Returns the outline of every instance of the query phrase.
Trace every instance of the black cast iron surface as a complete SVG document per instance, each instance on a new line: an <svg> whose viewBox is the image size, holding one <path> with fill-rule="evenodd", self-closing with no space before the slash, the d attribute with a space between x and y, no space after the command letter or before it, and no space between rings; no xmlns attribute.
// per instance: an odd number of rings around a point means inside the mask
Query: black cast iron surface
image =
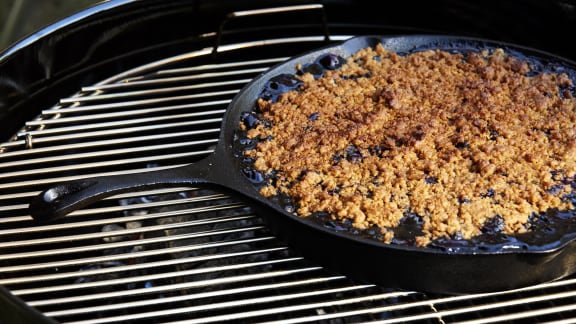
<svg viewBox="0 0 576 324"><path fill-rule="evenodd" d="M323 265L342 272L352 278L386 286L432 292L453 293L481 292L511 289L562 278L576 271L573 240L576 230L572 217L563 222L550 234L515 239L491 245L464 247L447 245L434 248L419 248L411 246L384 244L369 238L336 231L322 223L300 218L285 211L282 205L261 196L257 190L258 186L242 173L244 166L241 158L244 147L240 142L239 122L243 114L252 111L256 100L269 80L277 75L295 73L297 65L309 63L329 53L346 58L360 49L382 42L387 49L401 53L433 48L462 51L484 48L501 48L544 64L543 69L560 68L570 71L576 66L573 62L544 52L508 44L480 39L429 35L388 37L372 36L357 37L340 44L323 48L294 58L272 68L249 83L232 101L225 116L219 141L214 154L199 162L182 167L134 175L94 178L62 184L46 190L33 200L30 207L31 215L41 223L56 219L105 197L122 192L161 187L187 185L217 187L249 198L276 235Z"/></svg>

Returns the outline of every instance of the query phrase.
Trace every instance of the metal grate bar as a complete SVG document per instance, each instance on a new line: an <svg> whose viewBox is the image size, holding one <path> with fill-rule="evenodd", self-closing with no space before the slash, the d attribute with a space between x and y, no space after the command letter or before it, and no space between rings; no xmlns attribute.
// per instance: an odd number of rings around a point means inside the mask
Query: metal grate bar
<svg viewBox="0 0 576 324"><path fill-rule="evenodd" d="M64 151L85 148L85 147L94 148L120 144L124 144L128 142L145 142L149 141L198 135L213 134L220 130L212 128L207 130L169 133L156 135L138 136L134 136L127 138L122 138L87 142L59 145L42 148L36 148L24 151L16 151L3 153L3 157L20 157L28 155L39 155L42 153L52 153L60 151ZM119 135L125 133L129 134L132 133L147 130L163 129L165 130L177 126L187 126L196 125L204 123L212 123L222 121L219 117L218 119L209 119L200 121L196 121L184 123L170 124L161 124L153 127L139 128L127 128L114 134ZM66 139L69 137L55 137L57 138L43 139L44 142L54 141ZM78 140L78 137L73 138Z"/></svg>
<svg viewBox="0 0 576 324"><path fill-rule="evenodd" d="M123 321L136 318L152 318L183 313L191 313L217 309L223 309L233 307L241 307L249 305L272 303L278 301L288 301L301 298L336 294L344 291L362 289L370 286L360 286L356 287L347 287L343 289L328 289L295 294L288 294L281 296L274 296L227 302L199 306L185 307L184 308L140 313L136 315L120 316L98 319L92 319L88 321L69 322L72 323L106 323L116 321ZM184 321L171 323L202 323L219 322L229 320L239 320L269 314L279 314L292 311L306 309L328 307L335 305L342 305L367 301L367 298L354 298L322 303L308 304L294 307L272 308L260 311L248 312L239 312L232 315L224 315L198 319L191 319ZM390 298L392 294L372 295L369 301L373 301L381 299Z"/></svg>
<svg viewBox="0 0 576 324"><path fill-rule="evenodd" d="M85 258L77 258L70 260L45 263L29 264L14 266L0 267L0 273L4 273L42 269L65 267L75 265L83 265L95 263L107 262L134 258L154 256L169 253L177 253L194 251L194 250L225 246L237 244L252 243L258 241L271 239L271 237L265 238L256 238L252 239L227 242L222 242L181 247L166 247L160 250L152 250L142 251L120 254L113 254L104 256ZM110 235L114 235L116 231L109 232ZM213 232L212 235L222 234L221 233Z"/></svg>
<svg viewBox="0 0 576 324"><path fill-rule="evenodd" d="M191 117L197 117L190 114L176 115L154 118L150 118L134 119L122 124L122 122L116 122L96 123L87 127L77 126L73 126L50 129L45 129L41 131L35 131L31 130L26 133L19 133L16 138L28 137L33 138L34 143L45 143L70 140L74 138L106 136L117 135L130 132L130 128L116 129L81 133L79 132L101 128L107 128L153 122L154 121L161 121ZM1 150L23 147L27 144L26 140L17 140L7 143L3 143L0 147L0 152L5 156L11 153L17 152L1 152ZM160 125L144 126L136 128L132 128L132 130L141 131L149 131L159 129ZM181 127L185 125L198 125L199 121L193 121L189 122L184 122L165 124L174 127ZM42 135L57 134L63 133L74 133L63 136L53 136L46 138L41 138ZM20 154L27 154L26 151L20 151ZM214 119L214 122L221 121L221 119ZM214 129L213 132L219 132L219 129Z"/></svg>
<svg viewBox="0 0 576 324"><path fill-rule="evenodd" d="M149 92L145 91L140 91L128 92L127 89L152 86L157 87L165 84L176 83L215 78L219 78L227 76L232 76L252 74L252 75L260 73L266 70L266 68L255 68L253 69L247 69L210 73L206 73L195 75L189 75L174 77L164 77L161 70L155 75L163 77L160 79L147 79L125 80L124 83L109 84L85 87L82 88L82 94L95 92L95 96L77 97L65 98L61 99L60 103L67 103L84 102L94 100L100 100L112 98L118 98L113 94L108 95L100 93L107 91L124 90L122 96L159 94L174 91L188 90L205 88L226 85L237 84L242 82L247 83L251 79L237 80L227 82L205 83L196 85L168 88L161 88L155 89ZM186 69L180 69L179 72L185 72Z"/></svg>
<svg viewBox="0 0 576 324"><path fill-rule="evenodd" d="M76 103L88 103L100 101L117 100L121 100L133 97L135 97L167 94L171 94L178 91L185 91L234 85L243 85L249 82L252 79L238 79L240 80L226 81L222 81L215 83L205 83L196 85L192 85L175 87L150 89L118 93L101 94L90 96L85 96L66 98L60 100L61 105ZM252 73L261 72L263 69L245 71ZM189 80L189 78L179 78L179 81ZM54 113L58 113L55 111L46 111L47 114ZM160 83L158 81L151 84L154 85ZM70 109L65 112L74 112ZM173 82L177 80L169 80Z"/></svg>
<svg viewBox="0 0 576 324"><path fill-rule="evenodd" d="M95 122L90 124L86 124L75 126L68 126L48 129L36 130L30 130L25 133L21 133L17 134L17 137L23 137L30 134L31 136L52 134L65 133L71 133L96 129L119 127L125 127L129 125L145 124L152 122L159 122L174 119L181 119L200 116L198 115L202 113L188 113L186 114L173 114L165 116L160 116L145 118L133 118L128 120L101 122L102 123ZM157 112L164 109L170 110L170 108L179 109L179 107L171 107L155 108L150 110L149 112ZM222 100L224 101L213 102L210 104L217 105L227 104L230 100ZM219 113L223 114L225 110L214 110L203 114ZM187 105L186 107L200 106L198 105ZM118 113L118 115L123 114L124 116L129 114L123 113ZM144 112L145 115L148 112ZM105 114L109 116L111 114Z"/></svg>
<svg viewBox="0 0 576 324"><path fill-rule="evenodd" d="M163 107L158 107L146 109L142 109L110 113L94 114L69 117L60 117L57 119L43 120L43 122L38 121L29 123L30 126L39 125L45 126L59 124L70 124L82 121L87 121L96 122L101 120L136 117L140 115L156 114L163 111L174 111L178 109L186 108L186 109L205 106L201 105L189 104L191 105L186 105ZM187 118L192 118L208 116L216 114L223 114L224 110L198 112L192 113L175 115L161 116L161 120L165 120ZM144 118L135 120L129 124L140 124L150 122L151 118ZM100 127L121 126L126 126L111 122L101 124ZM43 135L47 132L34 132L38 135L41 134ZM229 100L224 100L222 101L218 101L218 103L229 102ZM22 135L29 135L35 133L29 132Z"/></svg>
<svg viewBox="0 0 576 324"><path fill-rule="evenodd" d="M164 83L188 81L199 79L253 73L259 73L267 69L268 66L287 60L286 56L282 58L278 58L238 62L196 66L182 68L161 70L153 73L146 76L146 78L154 78L151 80L141 77L125 78L122 83L118 83L102 84L93 86L83 87L81 92L92 92L96 91L124 89L136 86L141 86L158 85ZM223 69L232 69L232 70L198 74L194 75L189 75L178 77L169 77L169 75L178 74L191 74L198 71L211 70L221 70ZM239 68L253 65L264 65L264 68L244 69ZM156 76L162 77L162 79L155 79Z"/></svg>
<svg viewBox="0 0 576 324"><path fill-rule="evenodd" d="M101 111L111 109L125 109L131 107L135 107L156 104L163 104L176 101L183 101L223 96L232 96L239 92L239 90L227 90L225 91L204 92L199 94L172 96L159 98L136 100L94 105L89 106L90 111ZM81 113L86 111L86 106L77 106L79 107L63 108L52 110L46 110L41 113L44 115L56 115L66 113Z"/></svg>
<svg viewBox="0 0 576 324"><path fill-rule="evenodd" d="M375 295L371 295L367 297L361 297L338 300L337 299L325 302L317 303L308 303L299 305L276 308L268 308L263 310L248 312L240 312L234 314L234 318L230 315L223 315L205 318L190 320L171 322L172 324L181 323L208 323L226 321L251 318L267 315L283 314L287 313L313 309L320 309L330 307L361 303L366 302L374 302L380 300L385 300L389 298L394 298L410 294L410 292L399 292L395 293L388 293ZM314 291L310 293L295 294L281 297L287 300L299 298L315 293ZM242 301L236 302L240 305L244 305L260 302L267 302L270 300L262 298L258 300ZM368 312L381 312L381 309L386 309L383 306L382 308L369 310ZM187 311L190 309L188 308L177 310L178 311ZM334 291L324 291L329 294L336 292ZM171 315L174 311L168 311ZM363 313L367 312L365 309Z"/></svg>
<svg viewBox="0 0 576 324"><path fill-rule="evenodd" d="M16 283L21 283L40 282L52 280L75 278L81 276L98 275L113 272L122 272L143 269L152 269L156 267L173 266L186 263L198 262L203 261L224 259L249 255L266 253L283 250L287 248L271 248L269 249L253 250L245 252L229 253L225 253L195 257L173 259L166 261L149 262L144 264L121 265L114 267L105 269L93 270L86 270L79 272L62 273L46 275L30 276L20 280L14 279L6 279L0 280L0 284L5 285ZM84 298L91 298L89 295Z"/></svg>
<svg viewBox="0 0 576 324"><path fill-rule="evenodd" d="M244 294L249 292L268 291L278 289L322 283L331 283L337 280L340 280L344 277L322 277L309 280L293 281L285 282L274 284L249 286L241 288L231 289L202 293L180 296L170 297L166 297L159 300L146 300L134 302L102 306L98 306L87 308L60 311L56 312L51 312L49 316L55 316L72 315L82 313L96 312L108 309L118 309L134 307L139 307L167 303L196 300L198 299L222 296L227 296L237 294Z"/></svg>
<svg viewBox="0 0 576 324"><path fill-rule="evenodd" d="M507 307L532 303L538 303L546 301L551 301L564 298L571 298L575 296L576 292L569 292L565 293L551 294L529 298L518 299L502 302L498 302L487 304L483 304L475 306L463 308L441 311L434 313L404 317L401 319L394 319L378 321L373 323L388 324L406 322L413 322L426 319L439 318L443 318L455 315L460 315L468 313L475 313L492 309L502 309ZM540 310L528 311L522 311L522 313L511 314L478 320L461 322L459 323L490 323L490 320L498 319L496 322L514 319L520 319L533 316L553 313L552 309L538 309ZM571 309L576 309L576 305L570 305ZM526 315L531 313L531 315Z"/></svg>
<svg viewBox="0 0 576 324"><path fill-rule="evenodd" d="M182 148L217 143L217 139L211 139L207 140L203 140L184 142L179 142L170 144L145 146L102 151L97 152L100 154L86 153L67 155L63 155L53 158L49 157L45 158L27 160L20 165L26 165L35 164L58 161L65 161L80 158L92 158L100 155L114 157L112 156L123 155L130 153L148 152L153 151L158 151L175 148ZM209 153L209 151L199 151L201 152L182 153L169 155L169 154L147 156L141 158L117 159L113 161L99 162L79 164L74 166L61 166L35 169L33 174L53 173L57 172L99 167L104 166L108 166L153 160L158 161L180 157L197 156ZM30 175L31 171L22 171L6 172L2 174L4 178L16 177ZM4 163L0 164L0 169L19 165L17 161L10 163Z"/></svg>
<svg viewBox="0 0 576 324"><path fill-rule="evenodd" d="M26 252L0 255L0 260L20 260L30 258L35 258L54 255L65 254L85 253L91 251L100 251L104 249L115 249L125 247L130 247L136 244L141 245L153 244L171 242L201 237L202 235L207 236L211 236L215 234L214 232L206 232L201 234L197 233L191 234L176 235L169 237L164 237L166 236L143 239L139 239L137 242L133 241L126 241L110 243L106 243L95 245L78 247L53 249L42 251ZM260 226L261 227L243 228L237 228L225 231L221 231L217 234L229 234L241 232L245 232L247 230L259 230L265 228Z"/></svg>
<svg viewBox="0 0 576 324"><path fill-rule="evenodd" d="M186 214L199 213L210 211L220 211L242 207L245 205L238 203L220 204L218 206L206 207L197 207L192 209L188 209L159 213L154 213L122 217L100 219L80 222L49 225L39 225L19 230L17 229L6 229L0 230L0 236L16 234L22 234L61 230L68 230L80 227L84 227L102 225L118 222L130 222L177 216ZM135 210L140 210L144 208L150 208L170 205L174 206L200 202L205 202L221 200L229 197L222 194L215 194L213 195L205 195L201 197L185 198L171 201L167 200L160 202L154 202L135 204L128 206L120 206L97 208L87 209L74 213L78 215L102 214L120 211ZM107 200L116 199L116 196L107 198Z"/></svg>
<svg viewBox="0 0 576 324"><path fill-rule="evenodd" d="M22 296L30 294L35 294L66 290L78 290L97 287L124 284L131 284L135 282L149 281L151 280L164 279L172 277L178 277L208 273L219 271L238 270L246 268L283 263L287 263L302 260L302 258L287 258L285 259L269 260L261 262L257 262L237 264L226 266L222 266L196 269L170 272L166 272L158 274L138 276L133 276L128 278L124 278L91 282L87 282L55 286L47 286L39 288L12 290L12 294L19 296ZM320 281L331 280L331 278L321 278L316 280ZM163 302L156 300L151 300L152 303ZM247 287L242 289L246 290L251 288Z"/></svg>
<svg viewBox="0 0 576 324"><path fill-rule="evenodd" d="M15 189L20 187L41 186L69 181L73 180L84 179L88 177L104 176L124 174L132 174L156 170L167 169L173 167L183 166L187 164L181 164L179 165L175 165L164 167L145 168L125 170L121 171L109 172L103 172L93 173L81 175L72 176L54 177L46 179L40 179L28 181L21 181L3 185L4 184L0 184L0 189ZM206 151L211 153L213 151Z"/></svg>
<svg viewBox="0 0 576 324"><path fill-rule="evenodd" d="M133 206L125 206L114 208L113 207L93 209L87 209L73 213L78 214L87 215L91 213L101 213L109 211L115 211L136 209L139 207L131 205ZM30 198L38 194L40 192L23 192L23 193L8 195L4 195L0 196L0 200L6 200L26 198ZM180 191L169 190L147 191L142 191L140 195L145 195L148 193L151 195L167 193L178 193L197 189L188 187L186 188L179 188ZM21 218L21 216L11 217L0 217L0 224L21 221L30 220L30 217ZM11 205L4 207L0 207L0 211L4 211L24 209L28 209L28 204L23 204L21 205ZM112 197L105 198L102 200L119 199L125 197L125 195L118 194ZM147 203L145 204L140 204L137 206L154 206L158 203ZM205 201L210 199L210 195L207 199L198 199L198 201ZM22 229L24 232L30 229ZM227 197L222 195L221 198ZM178 202L181 202L179 198Z"/></svg>
<svg viewBox="0 0 576 324"><path fill-rule="evenodd" d="M50 173L55 173L59 171L73 171L97 168L108 167L116 165L122 165L127 166L135 163L152 162L156 162L175 159L199 156L203 156L212 152L213 151L196 151L198 152L167 154L164 154L139 158L135 158L119 160L115 160L106 162L84 163L84 164L67 167L56 167L41 169L37 169L34 171L34 175L40 175ZM12 173L7 173L6 178L17 176L26 175L26 172L16 172ZM4 185L0 185L0 188L10 188L14 185L11 183Z"/></svg>
<svg viewBox="0 0 576 324"><path fill-rule="evenodd" d="M470 321L465 321L459 323L461 324L478 324L489 323L508 322L517 320L521 320L529 318L532 319L538 316L548 315L553 314L559 314L576 310L576 304L569 304L571 305L557 306L551 307L543 309L533 310L526 310L519 313L516 313L499 316L491 317ZM569 320L548 322L545 323L575 323L576 319L573 318Z"/></svg>
<svg viewBox="0 0 576 324"><path fill-rule="evenodd" d="M113 234L109 232L98 232L94 233L60 236L46 238L21 240L22 241L0 243L0 248L19 246L41 245L41 244L70 242L80 240L99 239L111 236ZM154 231L159 231L202 224L206 224L219 223L225 221L251 219L254 215L246 215L248 216L225 217L218 219L218 218L207 220L183 222L171 224L165 224L153 226L149 226L144 228L127 229L122 231L116 231L113 233L115 236L142 233ZM205 212L209 211L209 208L202 208L199 210L193 210L190 212ZM215 234L215 231L210 233ZM0 284L2 282L0 278Z"/></svg>
<svg viewBox="0 0 576 324"><path fill-rule="evenodd" d="M133 117L140 114L144 115L152 113L167 112L178 112L178 110L211 107L225 105L231 101L227 99L225 100L218 100L199 103L193 103L187 104L162 106L151 108L142 108L135 110L122 111L114 113L92 114L88 116L94 116L97 118L80 118L83 116L77 116L71 121L90 121L90 124L78 126L64 126L60 125L58 129L42 129L38 131L30 130L19 133L18 136L23 136L27 134L38 135L75 130L79 127L83 129L104 128L112 126L119 126L123 127L124 125L117 122L98 123L96 119L106 119L106 117ZM57 119L47 119L30 121L26 123L26 127L44 126L48 125L65 124L72 119L59 118ZM127 125L146 123L150 121L147 117L143 119L132 119L126 120ZM177 118L181 115L171 114L167 116L162 116L166 119Z"/></svg>
<svg viewBox="0 0 576 324"><path fill-rule="evenodd" d="M218 284L219 285L232 282L239 282L251 280L290 275L298 273L318 270L320 268L314 267L316 268L303 268L295 270L280 271L228 277L211 280L204 280L191 282L146 288L135 289L131 290L131 293L136 295L141 294L147 294L196 287L200 287ZM95 294L88 296L75 296L67 298L54 299L43 301L29 302L34 306L41 306L44 304L52 304L75 303L82 301L100 299L105 299L123 296L127 292L123 291L114 291L114 292Z"/></svg>
<svg viewBox="0 0 576 324"><path fill-rule="evenodd" d="M231 204L220 204L216 206L189 208L186 209L159 213L147 213L144 215L135 215L131 216L100 219L73 223L68 223L49 225L39 225L17 231L17 229L10 229L0 230L0 235L20 234L73 229L79 227L83 227L101 225L118 222L126 222L157 219L158 218L172 217L177 215L206 212L207 211L219 211L227 209L232 209L244 206L245 205L236 202ZM220 200L229 197L222 194L215 194L213 195L204 195L200 197L184 198L176 200L167 200L160 202L152 202L135 204L128 206L119 206L89 209L75 212L80 215L103 214L119 211L136 210L170 205L174 206L188 204L198 202L206 202ZM107 199L115 199L115 196Z"/></svg>
<svg viewBox="0 0 576 324"><path fill-rule="evenodd" d="M155 73L158 75L183 74L182 73L188 74L203 70L229 69L236 70L240 67L255 65L263 65L267 67L284 61L290 57L277 57L275 58L260 59L254 60L250 60L235 62L230 62L215 64L211 64L196 66L191 66L180 68L168 68L159 70Z"/></svg>

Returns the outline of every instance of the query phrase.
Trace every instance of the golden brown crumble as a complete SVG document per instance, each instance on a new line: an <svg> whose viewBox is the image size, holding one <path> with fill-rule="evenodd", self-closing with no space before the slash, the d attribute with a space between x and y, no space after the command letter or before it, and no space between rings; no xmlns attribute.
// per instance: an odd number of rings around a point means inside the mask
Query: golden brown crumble
<svg viewBox="0 0 576 324"><path fill-rule="evenodd" d="M285 93L275 102L259 100L260 118L269 122L247 130L248 137L260 139L255 149L246 151L246 155L254 159L254 168L264 173L276 173L276 180L261 188L261 194L269 198L281 192L295 199L298 215L305 217L317 212L329 213L334 220L350 219L359 230L378 225L387 243L393 239L392 230L408 210L423 219L423 235L417 238L417 246L425 246L435 239L457 236L468 239L480 234L485 223L497 214L504 219L504 234L525 233L529 216L552 208L573 209L572 203L560 198L571 190L564 180L576 174L576 101L568 91L560 91L573 83L566 74L542 73L531 76L529 63L509 55L501 49L463 54L432 50L401 56L380 46L363 49L353 55L340 70L328 70L318 80L308 73L300 77L304 84L299 90Z"/></svg>

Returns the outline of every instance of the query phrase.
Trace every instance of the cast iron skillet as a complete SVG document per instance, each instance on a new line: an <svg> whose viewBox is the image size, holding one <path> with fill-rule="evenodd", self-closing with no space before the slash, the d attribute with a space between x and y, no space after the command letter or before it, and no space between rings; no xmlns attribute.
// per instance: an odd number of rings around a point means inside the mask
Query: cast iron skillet
<svg viewBox="0 0 576 324"><path fill-rule="evenodd" d="M338 271L352 278L388 287L440 293L460 293L483 292L511 289L562 278L576 271L576 244L572 242L576 234L576 225L572 217L564 217L561 226L527 236L489 242L477 242L470 247L449 243L442 246L421 248L406 245L384 244L375 240L343 231L337 231L323 224L304 219L287 212L277 203L261 196L253 182L242 173L241 146L238 142L241 115L253 110L257 99L266 83L274 76L296 73L296 64L307 64L328 53L347 57L360 49L382 43L387 49L402 53L434 48L462 52L469 50L501 48L527 59L544 70L574 71L576 66L574 62L540 51L509 44L480 39L445 36L418 35L393 37L369 36L356 37L291 59L270 69L245 86L230 104L224 119L218 144L213 154L198 162L181 167L132 175L90 178L61 184L44 191L30 203L30 213L37 221L49 221L62 217L71 212L105 197L124 192L170 186L197 186L214 188L240 194L250 200L257 212L261 215L275 235L325 267Z"/></svg>

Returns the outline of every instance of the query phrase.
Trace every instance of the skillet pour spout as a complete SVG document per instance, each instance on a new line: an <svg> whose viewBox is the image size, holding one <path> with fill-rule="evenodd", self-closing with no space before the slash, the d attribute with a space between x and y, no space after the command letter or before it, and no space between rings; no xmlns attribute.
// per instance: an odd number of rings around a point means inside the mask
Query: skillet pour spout
<svg viewBox="0 0 576 324"><path fill-rule="evenodd" d="M228 191L247 199L276 236L305 256L327 268L341 273L361 282L374 283L387 287L438 293L462 294L508 290L564 278L576 271L576 243L576 222L569 218L551 232L540 232L503 240L473 242L467 246L448 241L438 242L426 247L385 243L347 231L335 230L333 226L291 213L276 201L261 196L256 182L243 174L242 151L245 147L238 143L242 115L252 112L268 81L280 75L294 75L300 66L313 62L329 53L346 59L361 49L379 44L388 50L403 53L433 49L463 52L471 50L503 48L534 61L547 62L566 71L575 71L576 63L535 49L484 39L437 35L389 36L368 35L356 37L303 54L273 67L247 84L230 103L222 124L219 141L214 153L204 159L186 166L136 174L91 178L64 183L45 190L30 202L30 214L37 221L44 222L56 220L73 211L112 195L130 191L167 187L194 186L209 187Z"/></svg>

